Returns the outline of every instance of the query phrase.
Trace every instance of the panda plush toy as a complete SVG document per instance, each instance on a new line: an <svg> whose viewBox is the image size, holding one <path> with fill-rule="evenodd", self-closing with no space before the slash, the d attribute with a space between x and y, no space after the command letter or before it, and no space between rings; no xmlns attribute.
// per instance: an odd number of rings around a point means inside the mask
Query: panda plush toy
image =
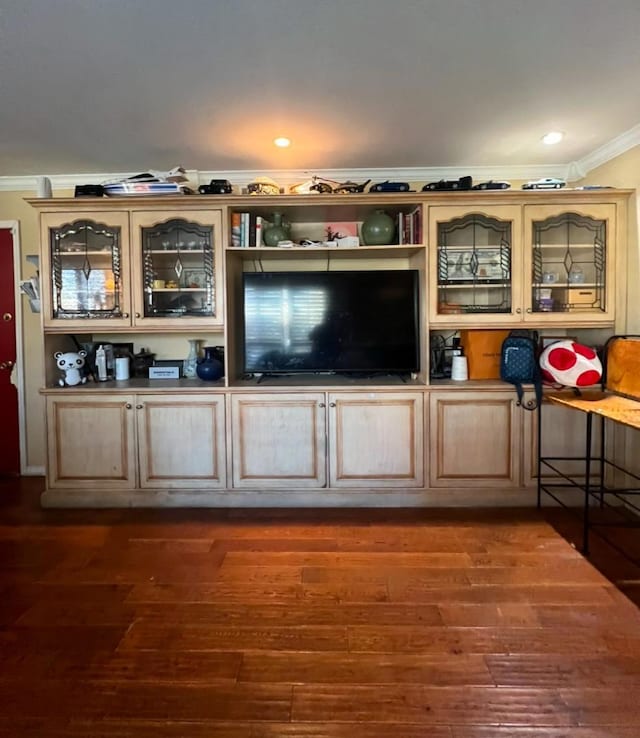
<svg viewBox="0 0 640 738"><path fill-rule="evenodd" d="M77 352L57 352L53 354L58 368L63 372L64 376L59 379L58 383L61 387L68 386L73 386L86 383L87 379L80 371L85 364L85 358L87 353L84 349Z"/></svg>

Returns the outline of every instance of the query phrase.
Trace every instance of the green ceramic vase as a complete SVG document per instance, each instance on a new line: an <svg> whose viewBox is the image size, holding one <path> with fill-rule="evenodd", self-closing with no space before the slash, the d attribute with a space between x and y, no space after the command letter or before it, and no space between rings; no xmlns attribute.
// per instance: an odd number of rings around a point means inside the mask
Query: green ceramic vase
<svg viewBox="0 0 640 738"><path fill-rule="evenodd" d="M367 245L387 245L393 243L395 234L395 223L392 217L386 214L384 210L376 210L363 221L361 229L362 241Z"/></svg>
<svg viewBox="0 0 640 738"><path fill-rule="evenodd" d="M263 229L263 235L262 237L264 245L269 247L273 247L277 246L279 241L290 240L290 235L289 228L284 224L282 213L278 212L274 212L272 215L272 221L271 225Z"/></svg>

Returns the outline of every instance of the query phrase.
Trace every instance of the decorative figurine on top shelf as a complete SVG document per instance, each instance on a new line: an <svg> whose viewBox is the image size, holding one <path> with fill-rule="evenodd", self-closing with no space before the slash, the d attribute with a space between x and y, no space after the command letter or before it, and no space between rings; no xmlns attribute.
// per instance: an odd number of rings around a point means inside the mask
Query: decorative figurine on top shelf
<svg viewBox="0 0 640 738"><path fill-rule="evenodd" d="M86 383L87 379L80 371L85 364L85 358L88 354L84 349L77 352L55 352L54 356L57 366L65 375L58 380L59 387L72 386Z"/></svg>

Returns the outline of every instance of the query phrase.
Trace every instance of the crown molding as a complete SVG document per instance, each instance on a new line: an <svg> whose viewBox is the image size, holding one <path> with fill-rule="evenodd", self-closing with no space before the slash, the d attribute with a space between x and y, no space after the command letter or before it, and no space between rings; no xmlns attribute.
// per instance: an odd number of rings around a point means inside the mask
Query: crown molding
<svg viewBox="0 0 640 738"><path fill-rule="evenodd" d="M259 177L269 177L285 188L308 179L313 175L340 182L349 181L360 182L370 179L374 182L383 180L404 181L415 183L457 179L470 174L475 181L500 180L514 180L523 181L549 177L561 178L569 182L581 179L592 170L640 144L640 123L595 150L581 159L564 164L554 165L537 165L429 167L338 169L244 170L186 170L190 183L196 187L213 179L226 179L238 187L244 187ZM46 176L50 179L53 190L67 190L83 184L96 184L130 177L140 172L104 172L92 173L0 177L0 191L15 191L36 194L39 176Z"/></svg>
<svg viewBox="0 0 640 738"><path fill-rule="evenodd" d="M459 167L327 169L257 170L214 170L209 171L187 170L188 181L196 187L213 179L226 179L238 187L244 187L259 177L269 177L285 188L309 179L313 175L340 182L348 181L361 182L371 178L372 182L388 180L416 183L437 181L441 179L453 180L470 174L475 181L500 180L526 180L544 177L564 177L567 170L567 165L515 165L511 166L477 166ZM50 179L53 191L72 189L77 185L101 183L133 176L139 172L45 175ZM17 191L36 194L39 176L0 177L0 191Z"/></svg>
<svg viewBox="0 0 640 738"><path fill-rule="evenodd" d="M575 172L582 172L581 177L583 177L592 170L604 164L640 144L640 123L630 129L609 141L581 159L571 163L569 167L575 167Z"/></svg>

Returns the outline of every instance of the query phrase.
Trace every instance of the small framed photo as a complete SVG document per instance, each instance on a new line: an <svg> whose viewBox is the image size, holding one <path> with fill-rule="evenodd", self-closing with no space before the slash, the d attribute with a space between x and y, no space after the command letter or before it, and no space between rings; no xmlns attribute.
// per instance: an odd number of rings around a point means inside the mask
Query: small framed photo
<svg viewBox="0 0 640 738"><path fill-rule="evenodd" d="M203 289L207 287L206 272L204 269L185 269L183 275L183 287L188 288Z"/></svg>
<svg viewBox="0 0 640 738"><path fill-rule="evenodd" d="M446 268L447 280L454 281L499 280L508 280L510 275L504 273L499 249L492 249L482 248L475 251L462 251L448 253L446 257Z"/></svg>

